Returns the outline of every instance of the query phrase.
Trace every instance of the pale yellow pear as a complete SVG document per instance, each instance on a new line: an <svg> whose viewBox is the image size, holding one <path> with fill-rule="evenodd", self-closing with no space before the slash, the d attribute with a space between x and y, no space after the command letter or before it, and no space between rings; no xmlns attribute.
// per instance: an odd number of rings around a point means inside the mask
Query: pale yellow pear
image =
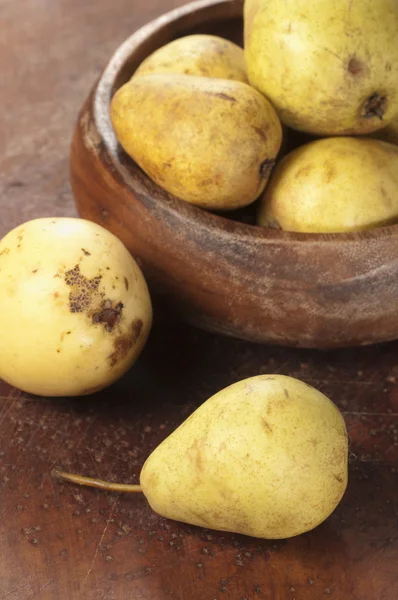
<svg viewBox="0 0 398 600"><path fill-rule="evenodd" d="M135 77L151 73L165 73L184 74L234 80L248 83L245 67L243 49L229 40L217 36L204 34L195 34L179 38L159 48L144 60L133 75Z"/></svg>
<svg viewBox="0 0 398 600"><path fill-rule="evenodd" d="M43 396L79 396L94 393L114 383L134 364L146 343L152 325L152 305L145 279L138 265L122 242L112 233L95 223L81 218L61 218L47 217L27 221L7 233L0 241L0 306L1 324L0 347L0 379L28 393Z"/></svg>
<svg viewBox="0 0 398 600"><path fill-rule="evenodd" d="M374 139L364 138L336 137L317 140L300 147L284 157L275 169L268 186L260 201L258 216L258 223L265 226L278 227L286 231L327 233L359 231L398 222L398 146Z"/></svg>
<svg viewBox="0 0 398 600"><path fill-rule="evenodd" d="M252 203L264 189L281 145L282 131L280 122L273 107L259 92L243 82L192 76L168 74L149 74L132 79L118 90L113 98L111 106L111 117L116 137L126 152L152 180L168 192L185 201L208 209L234 209Z"/></svg>
<svg viewBox="0 0 398 600"><path fill-rule="evenodd" d="M319 391L294 378L278 375L263 375L241 381L219 392L202 405L175 431L155 449L144 464L140 477L141 487L153 510L164 517L217 530L231 531L262 538L285 538L297 535L316 527L330 515L342 498L347 484L348 441L344 419L336 406Z"/></svg>
<svg viewBox="0 0 398 600"><path fill-rule="evenodd" d="M247 71L250 83L264 94L274 105L283 123L293 128L310 133L324 135L346 135L371 133L391 122L398 112L398 2L394 0L337 0L268 0L246 0L245 13L245 55Z"/></svg>

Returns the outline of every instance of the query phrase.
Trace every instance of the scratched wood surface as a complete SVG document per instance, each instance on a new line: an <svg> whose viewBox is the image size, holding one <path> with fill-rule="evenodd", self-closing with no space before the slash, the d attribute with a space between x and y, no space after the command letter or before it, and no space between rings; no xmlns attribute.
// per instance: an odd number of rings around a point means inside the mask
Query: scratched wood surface
<svg viewBox="0 0 398 600"><path fill-rule="evenodd" d="M147 348L134 369L109 391L79 400L34 398L0 383L0 599L15 600L245 600L395 600L398 596L398 343L393 343L354 350L319 352L259 346L204 333L158 319ZM204 530L164 520L151 512L143 497L111 494L65 485L51 479L51 470L55 465L114 480L137 481L141 465L151 450L205 399L224 386L246 376L273 372L287 373L313 384L331 397L344 412L351 438L350 481L346 497L331 518L313 532L288 541L264 541ZM0 0L1 30L0 145L0 235L23 220L37 216L75 214L68 181L68 157L70 138L76 114L92 83L114 48L138 26L182 1L148 0L143 4L129 0L51 0Z"/></svg>

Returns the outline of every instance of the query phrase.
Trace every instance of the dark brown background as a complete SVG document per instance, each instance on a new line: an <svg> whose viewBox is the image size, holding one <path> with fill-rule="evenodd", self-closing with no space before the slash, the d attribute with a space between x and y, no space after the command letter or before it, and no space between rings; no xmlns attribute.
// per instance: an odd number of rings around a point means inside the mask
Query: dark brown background
<svg viewBox="0 0 398 600"><path fill-rule="evenodd" d="M258 346L189 329L163 320L155 325L149 344L133 371L111 389L90 398L73 400L33 398L0 383L0 600L167 600L286 600L395 600L398 595L398 343L352 350L321 352ZM54 465L114 480L137 482L141 465L150 451L196 407L214 392L242 377L277 371L304 379L329 395L344 411L352 442L349 489L342 503L328 521L313 532L286 542L262 541L190 527L162 519L153 514L142 497L109 494L58 483L49 476ZM147 0L140 5L136 0L0 0L0 71L3 83L0 87L1 175L0 235L24 220L43 215L70 215L75 213L68 180L68 153L73 126L78 111L96 76L119 43L140 25L182 2L167 0Z"/></svg>

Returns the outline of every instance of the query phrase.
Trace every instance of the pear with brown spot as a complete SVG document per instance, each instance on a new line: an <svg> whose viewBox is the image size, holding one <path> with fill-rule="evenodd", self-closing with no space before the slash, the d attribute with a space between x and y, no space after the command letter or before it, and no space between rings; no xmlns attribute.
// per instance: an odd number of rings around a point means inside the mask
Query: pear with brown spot
<svg viewBox="0 0 398 600"><path fill-rule="evenodd" d="M0 312L2 316L0 340L0 377L12 385L32 394L47 396L76 396L89 394L104 388L120 378L134 363L145 345L152 324L152 308L148 288L139 266L119 239L101 226L87 220L74 218L42 218L28 221L9 232L0 242Z"/></svg>
<svg viewBox="0 0 398 600"><path fill-rule="evenodd" d="M335 405L319 391L294 378L280 375L261 375L238 382L214 395L201 406L152 452L142 468L139 486L112 484L62 473L57 476L82 484L122 491L143 492L154 511L168 518L208 528L239 533L261 538L288 538L310 530L322 522L334 511L346 489L348 473L348 438L343 416Z"/></svg>
<svg viewBox="0 0 398 600"><path fill-rule="evenodd" d="M117 139L126 152L154 182L171 194L186 202L212 210L231 210L251 204L262 192L270 175L281 145L283 129L273 107L261 94L245 83L207 77L167 74L151 74L134 77L117 91L113 98L111 106L111 118Z"/></svg>
<svg viewBox="0 0 398 600"><path fill-rule="evenodd" d="M245 30L245 55L247 71L250 83L271 101L284 124L298 130L319 135L349 135L370 133L382 128L393 120L398 112L398 46L397 42L398 22L398 2L394 0L317 0L254 0L245 0L244 16Z"/></svg>
<svg viewBox="0 0 398 600"><path fill-rule="evenodd" d="M317 140L301 146L284 157L275 169L268 186L259 203L258 216L258 224L268 227L277 227L287 231L315 233L336 233L361 231L398 222L398 146L374 139L337 137Z"/></svg>

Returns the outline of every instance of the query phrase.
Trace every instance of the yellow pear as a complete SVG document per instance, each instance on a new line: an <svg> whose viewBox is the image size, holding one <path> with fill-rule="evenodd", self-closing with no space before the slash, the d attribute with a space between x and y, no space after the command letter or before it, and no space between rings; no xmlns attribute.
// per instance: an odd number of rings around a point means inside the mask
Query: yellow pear
<svg viewBox="0 0 398 600"><path fill-rule="evenodd" d="M259 203L258 222L261 225L280 228L287 231L328 233L358 231L398 222L398 146L374 139L364 138L334 137L314 141L298 148L284 157L275 169L268 186Z"/></svg>
<svg viewBox="0 0 398 600"><path fill-rule="evenodd" d="M228 531L266 539L288 538L309 531L328 518L340 501L346 489L348 476L348 438L343 416L335 405L324 395L312 387L294 378L280 375L261 375L235 383L210 398L152 452L142 468L139 486L108 483L63 473L56 474L65 479L94 487L131 492L142 491L154 511L167 518L217 530Z"/></svg>
<svg viewBox="0 0 398 600"><path fill-rule="evenodd" d="M249 204L255 200L263 190L268 179L281 144L282 130L280 122L273 107L259 92L242 82L193 76L166 74L151 74L133 78L116 92L111 104L111 117L116 137L126 152L154 182L176 197L204 208L225 210L238 208Z"/></svg>
<svg viewBox="0 0 398 600"><path fill-rule="evenodd" d="M231 531L262 538L288 538L312 529L328 517L340 501L347 485L347 470L348 448L346 428L342 415L331 401L317 390L294 378L278 375L264 375L241 381L223 390L208 400L151 454L144 465L140 478L142 489L152 508L158 513L169 518L214 529Z"/></svg>
<svg viewBox="0 0 398 600"><path fill-rule="evenodd" d="M293 128L310 133L324 135L346 135L371 133L389 123L398 112L398 45L397 41L398 23L398 3L394 0L363 0L356 2L349 0L319 0L315 3L311 0L246 0L245 13L245 55L247 71L250 83L264 94L274 105L283 123Z"/></svg>
<svg viewBox="0 0 398 600"><path fill-rule="evenodd" d="M140 268L121 241L113 234L97 224L81 218L61 218L47 217L27 221L8 232L0 241L0 316L2 314L0 342L0 378L27 393L46 396L79 396L93 393L110 385L124 375L137 359L146 343L152 323L152 306L146 282Z"/></svg>
<svg viewBox="0 0 398 600"><path fill-rule="evenodd" d="M235 80L248 83L245 67L243 49L229 40L216 36L204 34L195 34L179 38L159 48L144 60L133 75L135 77L145 74L156 73L165 73L184 74Z"/></svg>

